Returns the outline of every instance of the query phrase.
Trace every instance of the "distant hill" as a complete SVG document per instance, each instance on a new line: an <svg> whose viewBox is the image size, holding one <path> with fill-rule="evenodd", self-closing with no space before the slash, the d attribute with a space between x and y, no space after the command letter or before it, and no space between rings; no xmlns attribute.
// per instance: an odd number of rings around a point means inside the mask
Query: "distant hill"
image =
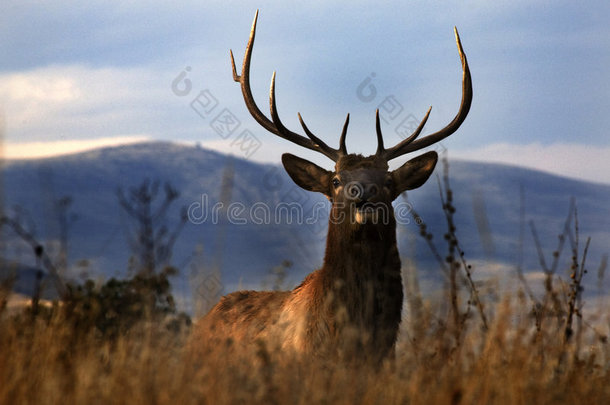
<svg viewBox="0 0 610 405"><path fill-rule="evenodd" d="M287 281L295 285L309 272L321 265L329 204L323 196L301 190L288 177L280 165L265 165L227 156L200 148L167 143L143 143L103 149L55 158L3 162L4 205L9 211L20 206L23 220L35 228L37 237L48 244L51 253L60 236L56 210L53 202L65 196L72 197L69 226L69 278L125 276L130 254L128 239L131 223L118 204L117 188L127 190L147 179L170 182L181 194L170 216L178 220L180 206L189 207L192 221L187 224L176 243L172 262L182 271L175 285L177 295L189 296L187 281L192 273L220 265L225 293L238 287L259 288L268 277L271 269L286 260L291 261ZM529 273L541 270L528 223L534 221L544 253L549 261L563 227L572 197L576 198L581 250L587 237L592 237L588 260L591 271L586 282L588 293L597 291L595 272L602 256L610 250L610 186L588 183L516 167L451 160L449 171L455 202L457 232L468 261L475 264L475 278L501 277L514 278L519 253L521 221L521 194L524 202L525 236L523 240L524 267ZM426 222L440 251L444 253L443 238L445 228L437 181L434 176L423 187L408 194L408 203L402 197L397 201L402 211L411 204ZM419 229L409 215L405 215L398 231L401 254L413 260L424 282L434 283L442 280L438 265L418 233ZM2 256L29 268L36 264L31 254L10 232L3 232ZM230 193L229 218L224 217L219 207L222 180L233 172ZM564 275L571 254L568 245L563 254L559 273ZM436 172L442 175L441 165Z"/></svg>

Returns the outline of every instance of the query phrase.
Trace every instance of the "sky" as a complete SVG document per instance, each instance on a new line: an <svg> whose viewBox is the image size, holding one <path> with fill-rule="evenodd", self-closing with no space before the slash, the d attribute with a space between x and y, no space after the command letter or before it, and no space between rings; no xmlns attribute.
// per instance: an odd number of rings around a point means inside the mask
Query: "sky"
<svg viewBox="0 0 610 405"><path fill-rule="evenodd" d="M252 91L260 108L268 114L269 81L275 70L278 112L287 127L302 134L296 113L300 112L311 131L336 148L346 113L351 115L346 148L351 152L371 154L376 150L374 109L381 108L386 147L399 142L411 126L422 118L429 106L433 107L423 136L444 127L458 111L461 94L461 68L452 29L457 26L472 71L474 98L470 113L460 130L437 146L454 158L513 164L610 185L610 43L610 2L538 1L410 1L406 2L316 1L293 3L264 1L254 2L218 1L167 2L157 1L3 1L0 12L0 134L3 138L1 154L9 158L33 158L146 140L173 141L200 145L256 161L278 163L283 152L293 153L330 168L332 164L325 157L282 140L259 127L245 108L238 83L233 83L228 49L233 49L239 71L255 11L260 10L251 70Z"/></svg>

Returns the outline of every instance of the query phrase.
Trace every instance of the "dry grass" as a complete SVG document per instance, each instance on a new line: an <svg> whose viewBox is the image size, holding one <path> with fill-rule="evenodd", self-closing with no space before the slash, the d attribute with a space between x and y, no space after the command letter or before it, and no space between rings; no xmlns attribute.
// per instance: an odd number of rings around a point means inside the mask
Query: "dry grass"
<svg viewBox="0 0 610 405"><path fill-rule="evenodd" d="M414 327L405 327L394 364L386 363L381 370L357 369L306 358L300 360L267 350L261 343L250 353L235 354L224 348L211 353L195 365L185 348L189 332L173 332L160 325L145 322L114 341L102 339L94 330L85 332L70 328L57 309L51 317L0 316L0 404L37 403L108 403L301 404L570 404L577 403L600 404L610 403L610 352L603 336L589 328L583 331L578 342L564 339L564 324L559 318L547 317L538 326L524 295L504 299L489 313L489 328L485 333L475 316L464 323L460 341L456 341L447 314L442 316L426 302ZM609 320L598 317L596 321L600 329Z"/></svg>

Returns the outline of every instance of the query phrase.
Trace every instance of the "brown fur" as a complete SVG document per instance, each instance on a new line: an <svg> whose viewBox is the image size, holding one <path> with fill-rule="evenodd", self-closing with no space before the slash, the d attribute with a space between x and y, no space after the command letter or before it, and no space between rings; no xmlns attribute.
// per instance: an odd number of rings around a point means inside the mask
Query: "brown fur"
<svg viewBox="0 0 610 405"><path fill-rule="evenodd" d="M375 155L367 157L365 157L359 154L351 154L340 157L335 165L335 171L338 172L348 171L361 168L368 168L379 169L384 171L388 171L388 165L386 160Z"/></svg>
<svg viewBox="0 0 610 405"><path fill-rule="evenodd" d="M391 201L402 191L427 179L436 164L436 154L426 154L427 164L406 164L395 172L387 172L387 162L378 157L346 156L339 160L333 174L309 162L291 155L284 155L283 162L286 169L296 183L305 189L324 192L332 203L324 262L323 266L306 277L300 285L291 291L273 292L239 291L226 296L198 323L196 340L205 339L216 344L228 339L240 346L247 346L260 339L272 346L298 353L307 353L331 359L339 358L377 363L392 353L400 323L403 298L400 261L396 243L396 226ZM357 222L355 214L358 209L355 204L361 200L373 202L387 213L386 221ZM374 190L354 199L345 191L349 184L357 184L364 190Z"/></svg>

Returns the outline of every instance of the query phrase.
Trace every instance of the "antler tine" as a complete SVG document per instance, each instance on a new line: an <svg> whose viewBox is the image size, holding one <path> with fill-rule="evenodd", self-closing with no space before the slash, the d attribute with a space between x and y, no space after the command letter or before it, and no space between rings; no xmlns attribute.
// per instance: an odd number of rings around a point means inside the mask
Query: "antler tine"
<svg viewBox="0 0 610 405"><path fill-rule="evenodd" d="M279 117L275 103L275 72L273 73L270 91L270 102L271 116L272 120L270 120L263 114L254 101L249 80L250 64L255 36L258 14L257 10L253 21L249 39L244 57L243 65L241 75L237 74L234 58L232 51L230 53L233 75L234 80L240 83L245 103L248 110L254 119L263 127L270 132L299 145L312 150L320 152L334 161L337 161L340 156L344 152L342 149L336 150L331 148L310 132L305 126L299 115L301 123L306 131L308 138L287 129L282 123Z"/></svg>
<svg viewBox="0 0 610 405"><path fill-rule="evenodd" d="M258 10L257 10L253 21L249 38L244 57L241 75L237 75L236 67L232 50L230 52L233 76L234 81L241 83L241 88L245 103L248 110L256 121L267 130L273 133L277 133L274 125L261 111L255 103L250 86L249 76L252 51L255 38L256 29L258 14Z"/></svg>
<svg viewBox="0 0 610 405"><path fill-rule="evenodd" d="M309 130L301 116L298 112L298 118L301 125L306 134L314 143L317 149L318 150L336 162L341 155L347 154L347 152L343 153L341 149L337 150L330 147L324 142ZM275 123L275 117L274 120Z"/></svg>
<svg viewBox="0 0 610 405"><path fill-rule="evenodd" d="M455 36L463 71L462 84L462 98L459 110L453 120L444 128L434 133L417 140L415 139L422 130L430 112L430 109L416 130L411 136L392 148L385 151L384 156L389 160L410 152L424 148L438 142L454 133L461 125L464 121L470 109L473 95L472 82L469 66L461 42L457 28L454 27Z"/></svg>
<svg viewBox="0 0 610 405"><path fill-rule="evenodd" d="M415 141L422 131L429 117L432 107L430 107L422 120L414 132L408 137L393 147L387 150L383 149L383 141L382 137L378 111L377 109L376 125L378 141L378 147L377 154L383 155L388 161L394 158L402 155L406 153L404 150L413 142Z"/></svg>
<svg viewBox="0 0 610 405"><path fill-rule="evenodd" d="M309 139L295 133L287 129L280 120L276 105L275 96L275 71L272 76L270 91L270 104L271 116L277 132L273 132L281 137L306 148L319 152L336 162L339 157L338 151L331 148L309 130L304 123L299 113L299 119Z"/></svg>
<svg viewBox="0 0 610 405"><path fill-rule="evenodd" d="M346 138L347 130L349 123L350 114L348 112L343 128L340 139L340 143L339 152L344 155L348 155L345 142Z"/></svg>
<svg viewBox="0 0 610 405"><path fill-rule="evenodd" d="M379 109L377 109L376 112L376 130L378 145L376 153L379 156L384 155L385 151L383 138L381 130L380 122Z"/></svg>

